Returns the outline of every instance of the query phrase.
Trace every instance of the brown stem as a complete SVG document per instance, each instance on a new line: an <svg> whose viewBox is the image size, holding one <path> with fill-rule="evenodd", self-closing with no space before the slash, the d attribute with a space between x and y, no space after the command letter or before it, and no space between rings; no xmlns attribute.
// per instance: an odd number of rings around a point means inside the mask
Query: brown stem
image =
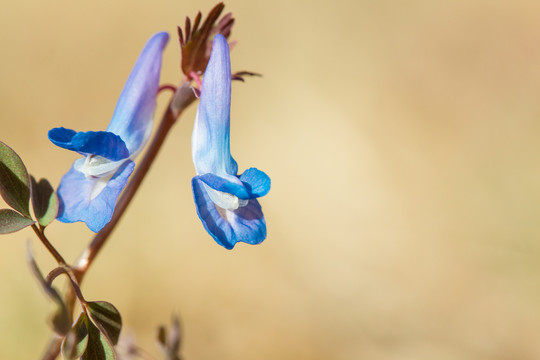
<svg viewBox="0 0 540 360"><path fill-rule="evenodd" d="M63 339L63 337L58 335L59 334L54 333L51 338L47 347L42 357L42 360L54 360L58 357Z"/></svg>
<svg viewBox="0 0 540 360"><path fill-rule="evenodd" d="M73 269L77 282L80 284L93 261L100 251L130 203L157 155L169 131L174 124L185 109L196 100L194 93L189 82L186 78L177 89L162 117L161 122L152 141L147 150L144 157L133 174L129 183L116 205L111 221L96 235L87 248L79 258ZM54 335L47 348L42 360L52 360L56 359L59 353L62 339ZM76 296L73 287L69 287L67 291L65 301L69 313L72 317Z"/></svg>
<svg viewBox="0 0 540 360"><path fill-rule="evenodd" d="M40 228L35 224L31 226L34 231L43 244L60 265L66 265L66 263L62 256L60 254L48 240L45 235L43 231L44 230Z"/></svg>
<svg viewBox="0 0 540 360"><path fill-rule="evenodd" d="M169 84L163 84L165 85L161 85L158 89L158 94L162 92L162 91L169 90L175 93L177 89L178 88L174 86Z"/></svg>

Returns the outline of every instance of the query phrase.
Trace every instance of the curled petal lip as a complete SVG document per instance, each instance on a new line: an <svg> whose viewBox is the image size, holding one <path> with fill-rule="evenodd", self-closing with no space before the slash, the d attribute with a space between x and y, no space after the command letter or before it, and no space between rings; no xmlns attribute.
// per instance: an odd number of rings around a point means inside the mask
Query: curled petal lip
<svg viewBox="0 0 540 360"><path fill-rule="evenodd" d="M234 247L237 242L242 242L254 245L262 242L266 237L266 224L261 207L256 199L249 200L246 205L234 210L227 210L217 207L210 197L208 193L204 188L202 180L198 177L194 177L192 181L192 186L196 207L197 213L202 222L205 229L214 239L218 244L230 250Z"/></svg>
<svg viewBox="0 0 540 360"><path fill-rule="evenodd" d="M269 177L263 172L255 168L250 168L243 173L238 179L236 176L228 176L224 178L211 173L204 174L197 176L200 180L213 189L219 191L231 194L241 199L246 200L264 196L269 192L271 181Z"/></svg>
<svg viewBox="0 0 540 360"><path fill-rule="evenodd" d="M211 188L218 191L225 193L231 194L239 198L244 200L252 198L250 193L246 187L239 181L235 182L229 180L210 173L198 176L200 180Z"/></svg>
<svg viewBox="0 0 540 360"><path fill-rule="evenodd" d="M243 184L247 188L248 188L252 198L261 197L265 196L269 192L271 185L271 179L267 174L262 171L255 168L249 168L241 175L240 175L239 179Z"/></svg>
<svg viewBox="0 0 540 360"><path fill-rule="evenodd" d="M112 161L116 161L124 159L130 156L129 152L124 142L120 136L109 132L101 131L76 132L73 130L60 127L51 129L48 134L50 140L56 145L65 149L75 151L81 154L91 154L101 156Z"/></svg>

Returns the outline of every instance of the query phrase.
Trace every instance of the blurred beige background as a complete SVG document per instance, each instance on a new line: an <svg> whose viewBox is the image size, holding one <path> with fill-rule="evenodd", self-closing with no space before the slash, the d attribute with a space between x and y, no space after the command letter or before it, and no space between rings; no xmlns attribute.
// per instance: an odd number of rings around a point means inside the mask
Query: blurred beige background
<svg viewBox="0 0 540 360"><path fill-rule="evenodd" d="M233 84L232 151L242 170L255 165L272 176L273 188L262 201L270 236L260 247L241 245L229 252L215 244L196 216L189 183L194 173L189 149L195 107L177 124L137 197L87 277L82 289L88 299L111 301L124 317L124 332L156 357L159 353L153 341L157 326L168 322L172 313L180 314L185 335L183 354L191 360L318 359L540 359L540 167L538 160L540 153L540 4L536 1L264 1L231 0L225 4L238 20L231 37L240 41L232 53L233 70L253 70L265 76ZM31 173L57 184L76 156L49 143L45 132L58 125L80 130L104 130L133 63L149 35L164 29L173 34L186 15L209 11L214 1L109 1L28 1L2 3L0 14L1 64L0 68L1 140L13 147L25 161ZM53 307L40 292L25 263L25 241L30 238L43 271L54 265L29 229L0 239L0 359L38 359L50 335L45 320ZM68 259L75 259L93 234L82 225L51 224L48 236ZM166 52L161 81L174 84L179 79L177 42L174 36ZM159 116L168 95L160 95Z"/></svg>

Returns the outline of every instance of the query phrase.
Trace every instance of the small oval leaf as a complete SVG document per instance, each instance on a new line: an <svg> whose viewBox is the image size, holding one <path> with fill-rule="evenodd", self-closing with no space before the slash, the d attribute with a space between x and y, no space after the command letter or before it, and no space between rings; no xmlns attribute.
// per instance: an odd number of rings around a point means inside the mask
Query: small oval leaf
<svg viewBox="0 0 540 360"><path fill-rule="evenodd" d="M87 345L86 350L81 358L83 360L116 360L117 358L113 346L107 336L100 331L91 321L87 320L86 324L89 336Z"/></svg>
<svg viewBox="0 0 540 360"><path fill-rule="evenodd" d="M32 196L32 203L35 215L39 223L42 227L46 227L48 225L56 218L58 210L58 200L54 190L47 179L41 179L38 183L33 176L31 176Z"/></svg>
<svg viewBox="0 0 540 360"><path fill-rule="evenodd" d="M83 311L79 316L75 323L64 339L62 343L62 349L61 347L62 354L65 360L74 360L80 358L84 354L89 342L89 333L87 328L87 324L88 320L86 315Z"/></svg>
<svg viewBox="0 0 540 360"><path fill-rule="evenodd" d="M0 209L0 234L6 234L15 232L20 230L35 223L32 219L27 218L15 211L10 209Z"/></svg>
<svg viewBox="0 0 540 360"><path fill-rule="evenodd" d="M31 217L29 211L30 189L30 185L28 173L20 157L12 149L2 142L0 142L0 194L6 202L10 206L24 215L29 218Z"/></svg>
<svg viewBox="0 0 540 360"><path fill-rule="evenodd" d="M95 323L98 328L101 327L111 341L113 345L117 345L122 325L122 321L121 316L117 309L110 303L103 301L96 301L94 302L88 302L87 305L91 321Z"/></svg>

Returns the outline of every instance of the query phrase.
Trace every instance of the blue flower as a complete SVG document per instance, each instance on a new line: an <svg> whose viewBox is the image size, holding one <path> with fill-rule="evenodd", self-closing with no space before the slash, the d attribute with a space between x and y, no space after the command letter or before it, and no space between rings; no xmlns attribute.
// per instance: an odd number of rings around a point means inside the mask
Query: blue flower
<svg viewBox="0 0 540 360"><path fill-rule="evenodd" d="M226 38L219 34L214 38L211 56L203 78L200 99L192 137L192 155L197 174L192 180L192 186L197 212L205 228L217 243L228 249L232 249L237 242L243 242L251 244L258 244L266 238L266 225L260 204L256 198L266 195L270 189L270 178L263 172L255 168L248 169L242 175L237 176L238 167L230 152L230 119L231 75L229 50Z"/></svg>
<svg viewBox="0 0 540 360"><path fill-rule="evenodd" d="M59 147L77 152L85 157L75 161L71 169L63 176L57 192L60 200L58 220L68 223L82 221L94 232L100 231L111 219L118 198L134 168L133 159L147 142L152 130L153 117L156 105L156 97L158 92L162 53L168 41L169 35L164 32L154 35L147 43L141 53L123 89L109 125L106 131L98 131L78 132L61 127L50 130L47 137Z"/></svg>

